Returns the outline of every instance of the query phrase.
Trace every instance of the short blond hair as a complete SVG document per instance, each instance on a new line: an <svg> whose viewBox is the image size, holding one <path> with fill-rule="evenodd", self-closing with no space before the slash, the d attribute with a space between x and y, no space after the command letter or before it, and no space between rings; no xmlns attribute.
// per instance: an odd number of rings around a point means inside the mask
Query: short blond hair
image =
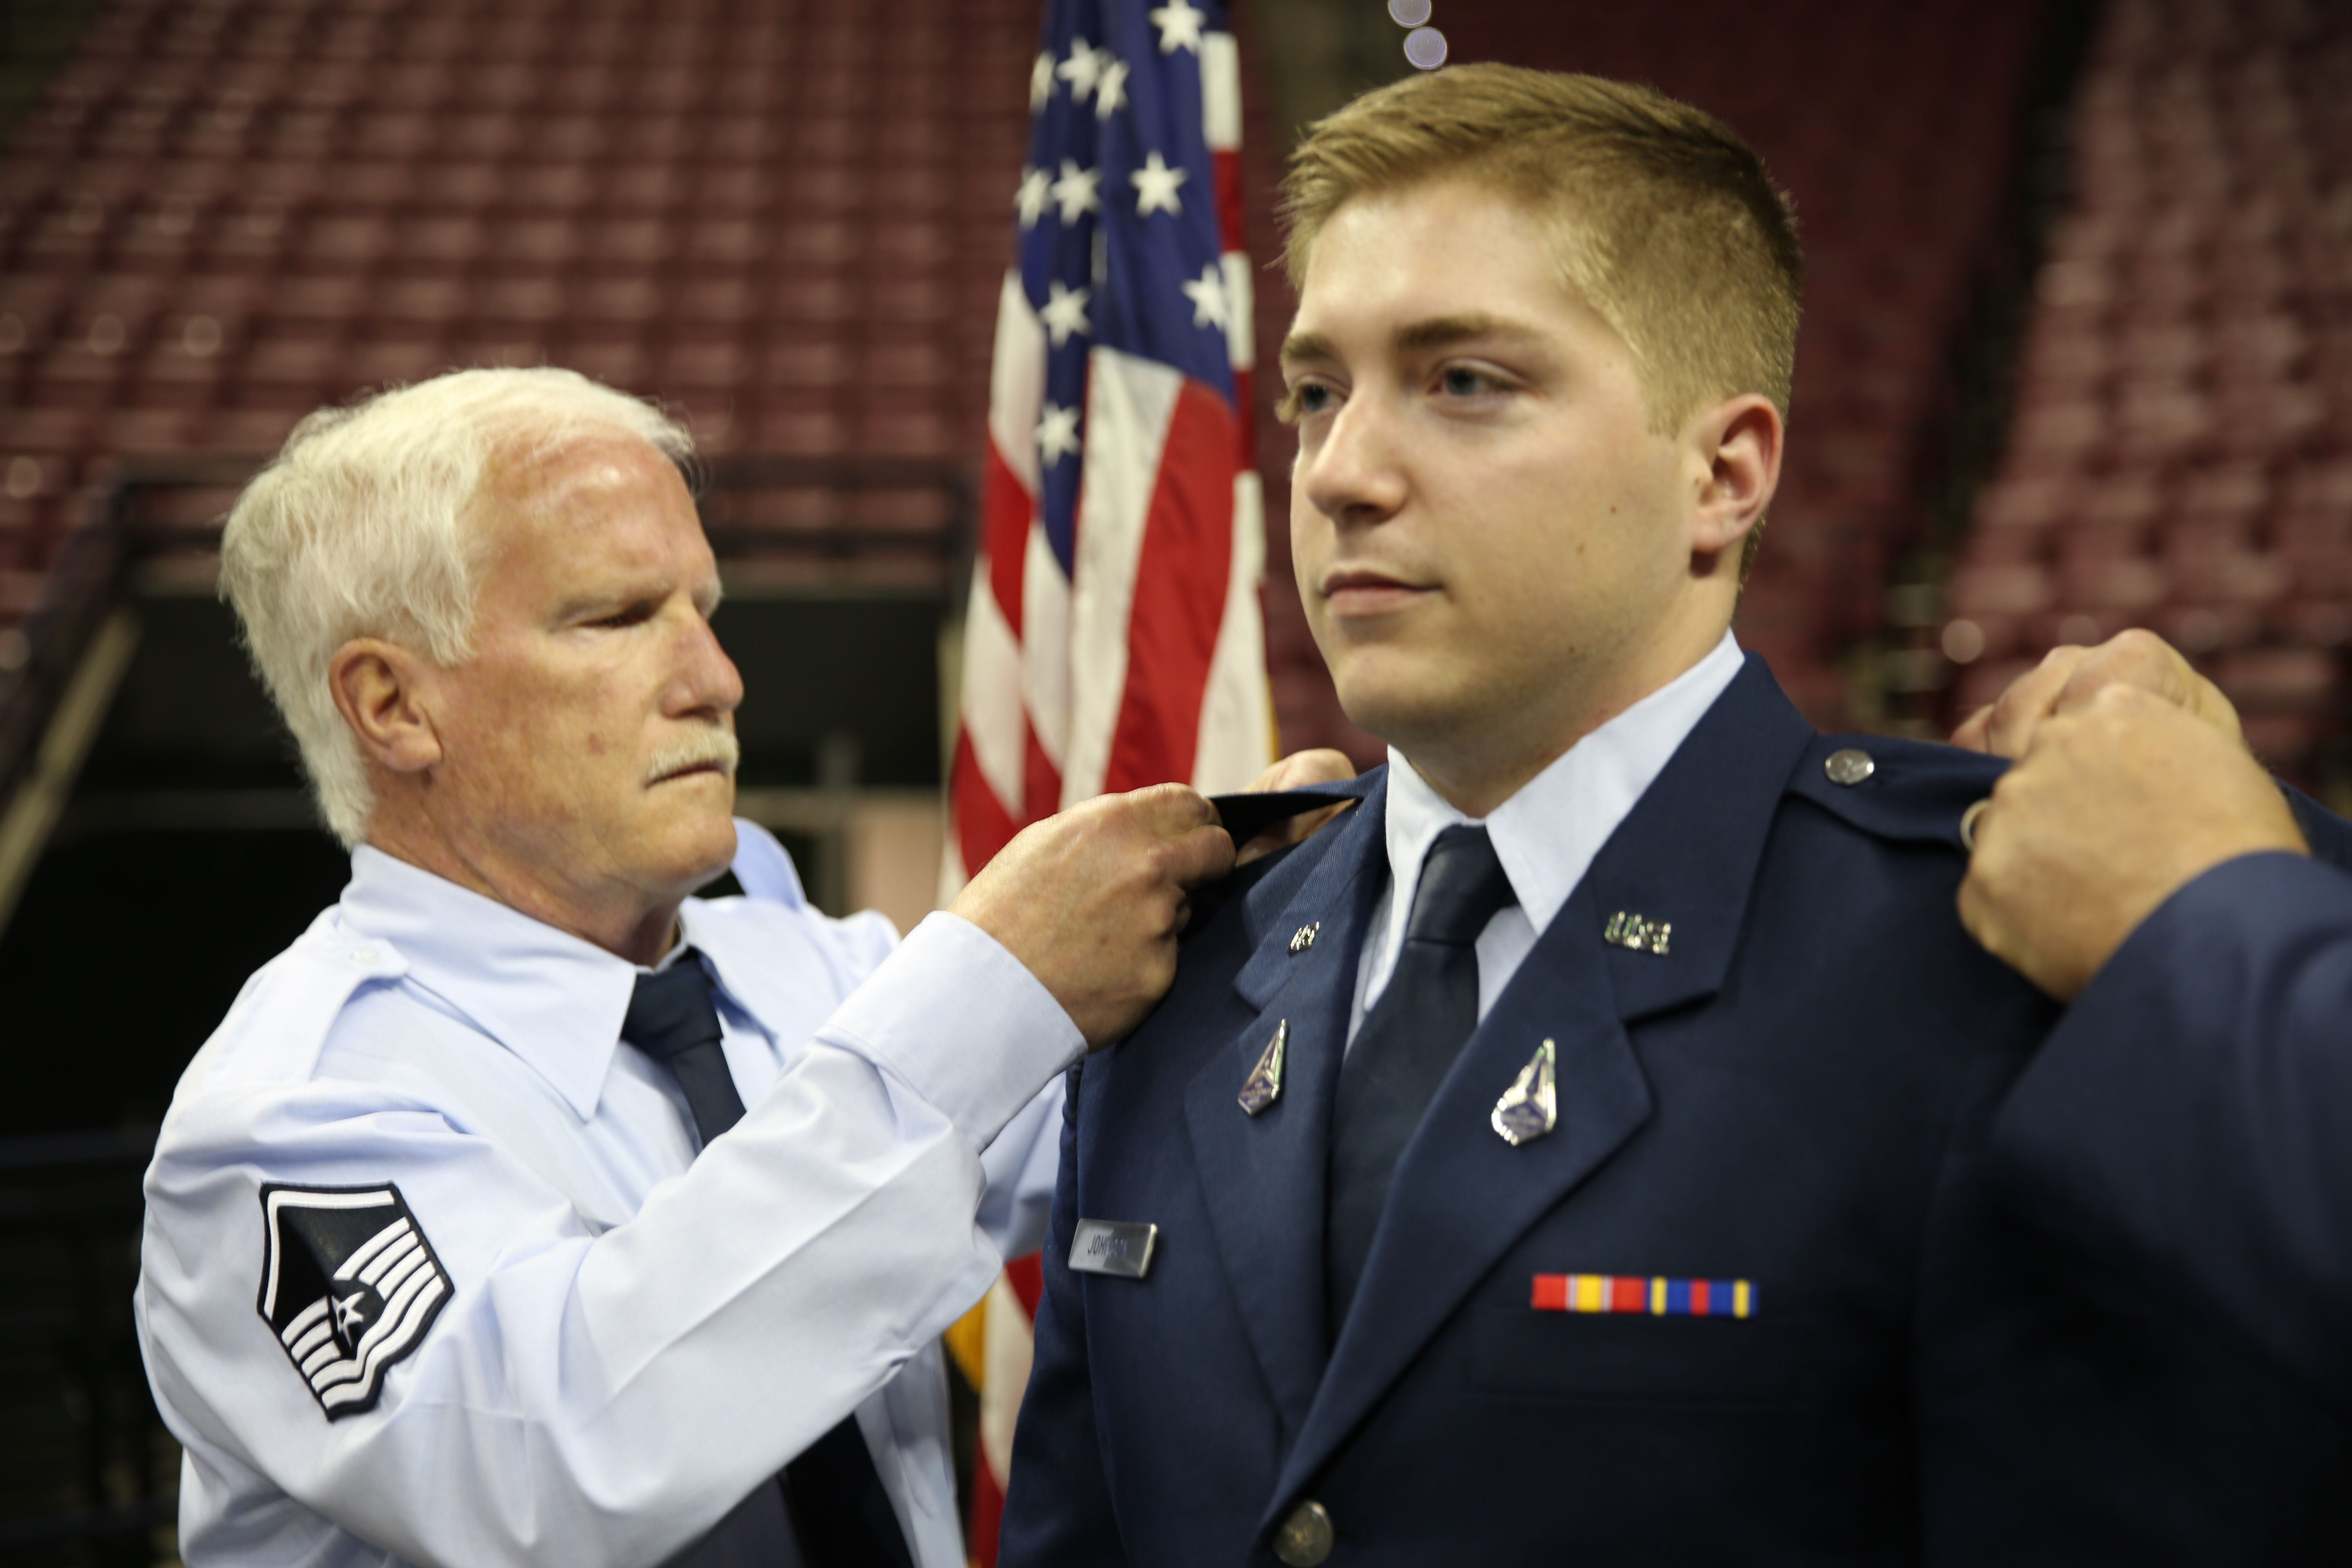
<svg viewBox="0 0 2352 1568"><path fill-rule="evenodd" d="M653 405L565 369L467 369L380 394L352 406L321 409L301 421L277 457L242 493L226 523L221 550L221 591L236 610L256 669L296 740L322 817L347 847L363 839L373 800L360 750L334 702L328 672L334 652L352 638L375 635L411 645L445 668L469 658L483 564L477 504L491 481L494 458L529 462L591 437L618 434L642 438L677 462L692 454L688 432Z"/></svg>
<svg viewBox="0 0 2352 1568"><path fill-rule="evenodd" d="M1792 207L1755 153L1720 120L1648 88L1593 77L1475 63L1415 76L1364 94L1314 126L1293 155L1282 190L1286 271L1302 287L1312 247L1326 222L1349 199L1457 175L1485 184L1556 221L1563 281L1620 335L1640 368L1652 428L1670 434L1700 409L1729 396L1759 393L1788 417L1800 310L1802 265Z"/></svg>

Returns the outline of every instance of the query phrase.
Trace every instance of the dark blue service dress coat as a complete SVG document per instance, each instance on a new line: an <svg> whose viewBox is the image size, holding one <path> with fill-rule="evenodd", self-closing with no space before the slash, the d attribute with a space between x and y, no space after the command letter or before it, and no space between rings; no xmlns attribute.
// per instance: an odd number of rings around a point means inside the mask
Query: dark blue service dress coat
<svg viewBox="0 0 2352 1568"><path fill-rule="evenodd" d="M1296 850L1249 868L1188 937L1176 987L1142 1029L1074 1074L1031 1384L1018 1428L1001 1559L1013 1568L1272 1564L1276 1532L1312 1504L1331 1522L1330 1563L2287 1563L2352 1554L2352 1442L2333 1416L2261 1354L2043 1239L2003 1197L1985 1146L1992 1114L2056 1015L2053 1005L1968 939L1955 914L1964 808L1988 793L2000 764L1970 753L1882 739L1817 737L1753 657L1613 836L1458 1058L1402 1159L1349 1320L1327 1337L1323 1278L1326 1139L1367 918L1386 883L1382 774L1360 780L1363 803ZM1748 1282L1749 1315L1541 1310L1538 1276L1665 1281ZM1072 1271L1067 1256L1080 1218L1156 1223L1158 1249L1144 1279ZM1558 1124L1514 1148L1489 1119L1542 1041L1556 1044ZM1235 1100L1279 1026L1288 1025L1281 1098L1253 1117ZM1664 952L1606 939L1619 913L1672 926ZM1833 783L1828 759L1854 746L1875 763L1859 783Z"/></svg>
<svg viewBox="0 0 2352 1568"><path fill-rule="evenodd" d="M2334 866L2281 853L2233 859L2188 884L2147 920L2081 994L2011 1096L1996 1126L1996 1148L2020 1185L2040 1196L2050 1226L2118 1268L2168 1284L2266 1350L2352 1418L2352 879ZM2297 804L2315 852L2340 856L2341 824Z"/></svg>

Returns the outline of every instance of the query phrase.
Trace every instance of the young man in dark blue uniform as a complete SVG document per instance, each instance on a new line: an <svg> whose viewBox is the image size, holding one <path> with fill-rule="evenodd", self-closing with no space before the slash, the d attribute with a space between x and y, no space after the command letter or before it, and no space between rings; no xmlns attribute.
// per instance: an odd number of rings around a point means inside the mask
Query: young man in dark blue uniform
<svg viewBox="0 0 2352 1568"><path fill-rule="evenodd" d="M1310 620L1350 715L1392 745L1353 810L1300 848L1252 868L1189 938L1175 990L1142 1030L1077 1074L1003 1546L1007 1563L2286 1562L2352 1547L2347 1434L2265 1363L2040 1245L1989 1181L1984 1131L2056 1008L1970 942L1953 914L1966 811L1990 790L1998 763L1939 748L1816 736L1727 630L1779 469L1797 317L1799 253L1786 210L1751 153L1710 118L1642 89L1477 66L1381 89L1316 129L1289 178L1290 259L1302 300L1282 362L1298 436L1292 549Z"/></svg>

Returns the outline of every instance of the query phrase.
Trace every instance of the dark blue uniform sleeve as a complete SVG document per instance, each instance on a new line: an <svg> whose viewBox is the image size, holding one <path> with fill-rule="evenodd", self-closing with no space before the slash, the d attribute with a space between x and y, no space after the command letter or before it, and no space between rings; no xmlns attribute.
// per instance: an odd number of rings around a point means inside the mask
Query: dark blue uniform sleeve
<svg viewBox="0 0 2352 1568"><path fill-rule="evenodd" d="M2013 1090L1994 1130L1997 1152L2054 1226L2169 1289L2201 1300L2340 1405L2352 1409L2352 875L2302 857L2273 852L2229 861L2187 885L2144 922L2083 993Z"/></svg>
<svg viewBox="0 0 2352 1568"><path fill-rule="evenodd" d="M2284 789L2292 813L2315 858L2338 868L2352 872L2352 823L2330 811L2299 791L2289 786Z"/></svg>
<svg viewBox="0 0 2352 1568"><path fill-rule="evenodd" d="M1033 1365L1015 1434L1014 1453L1000 1536L999 1563L1004 1568L1116 1568L1124 1562L1095 1418L1081 1289L1066 1266L1078 1215L1076 1191L1082 1064L1072 1071L1066 1100L1059 1169L1050 1226L1042 1258L1043 1289L1034 1325Z"/></svg>

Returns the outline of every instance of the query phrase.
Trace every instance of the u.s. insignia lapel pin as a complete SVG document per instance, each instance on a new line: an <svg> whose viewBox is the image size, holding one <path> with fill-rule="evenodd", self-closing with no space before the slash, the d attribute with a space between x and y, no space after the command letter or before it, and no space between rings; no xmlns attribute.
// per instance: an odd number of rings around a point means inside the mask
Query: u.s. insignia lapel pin
<svg viewBox="0 0 2352 1568"><path fill-rule="evenodd" d="M1496 1103L1490 1123L1506 1142L1516 1147L1549 1133L1556 1125L1557 1109L1555 1084L1555 1041L1546 1038L1512 1085Z"/></svg>
<svg viewBox="0 0 2352 1568"><path fill-rule="evenodd" d="M1670 921L1652 920L1636 913L1619 911L1612 916L1604 928L1604 940L1611 944L1663 956L1669 953L1672 926Z"/></svg>
<svg viewBox="0 0 2352 1568"><path fill-rule="evenodd" d="M1281 1022L1236 1098L1245 1112L1254 1117L1274 1104L1281 1093L1287 1029L1286 1019Z"/></svg>

